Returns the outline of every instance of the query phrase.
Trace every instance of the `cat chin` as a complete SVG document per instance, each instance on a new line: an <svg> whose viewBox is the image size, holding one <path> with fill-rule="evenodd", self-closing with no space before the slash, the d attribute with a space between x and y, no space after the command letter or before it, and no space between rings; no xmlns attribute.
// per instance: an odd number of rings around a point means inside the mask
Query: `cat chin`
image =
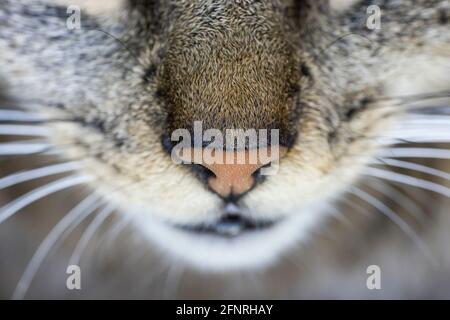
<svg viewBox="0 0 450 320"><path fill-rule="evenodd" d="M319 222L323 215L314 210L308 210L284 219L268 229L247 232L232 238L223 237L209 234L199 234L178 228L149 216L141 215L134 220L135 226L149 241L151 246L156 246L161 252L166 253L170 263L180 263L204 272L230 272L268 268L289 255L289 251L306 241L311 231Z"/></svg>

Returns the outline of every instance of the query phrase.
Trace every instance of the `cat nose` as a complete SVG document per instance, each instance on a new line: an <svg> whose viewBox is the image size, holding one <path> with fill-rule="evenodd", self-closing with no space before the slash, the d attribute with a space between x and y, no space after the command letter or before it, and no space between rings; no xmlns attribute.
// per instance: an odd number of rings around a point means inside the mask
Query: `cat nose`
<svg viewBox="0 0 450 320"><path fill-rule="evenodd" d="M234 163L214 164L202 163L202 165L211 171L214 175L209 178L208 181L209 187L218 194L224 197L228 197L231 195L237 196L243 194L252 188L255 182L254 173L268 163L250 163ZM231 156L233 158L238 158L239 154L233 152ZM230 157L229 153L224 155Z"/></svg>
<svg viewBox="0 0 450 320"><path fill-rule="evenodd" d="M252 150L238 151L220 151L220 154L216 154L217 151L212 151L203 149L201 160L196 163L206 168L213 173L208 179L208 184L211 189L222 197L226 198L232 196L239 196L250 190L255 185L255 173L263 167L276 162L286 153L286 148L280 147L273 148L269 147ZM266 168L270 175L274 173L275 168Z"/></svg>

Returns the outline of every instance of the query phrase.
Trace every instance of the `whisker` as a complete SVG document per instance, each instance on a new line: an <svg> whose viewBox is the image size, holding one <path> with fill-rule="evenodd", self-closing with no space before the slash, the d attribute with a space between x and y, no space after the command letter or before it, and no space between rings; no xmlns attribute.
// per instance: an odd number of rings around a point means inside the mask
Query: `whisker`
<svg viewBox="0 0 450 320"><path fill-rule="evenodd" d="M363 207L363 206L353 202L347 197L342 197L344 198L338 200L342 203L343 203L348 206L353 210L367 216L369 215L366 208Z"/></svg>
<svg viewBox="0 0 450 320"><path fill-rule="evenodd" d="M28 141L29 142L17 143L19 142L11 143L0 143L0 156L21 155L28 155L45 152L51 149L51 145L46 142L38 141L34 142Z"/></svg>
<svg viewBox="0 0 450 320"><path fill-rule="evenodd" d="M91 240L95 233L109 216L113 213L116 207L112 205L108 205L102 210L101 210L85 230L77 244L69 261L69 265L78 265L82 255L86 248L90 240Z"/></svg>
<svg viewBox="0 0 450 320"><path fill-rule="evenodd" d="M353 225L349 219L341 212L335 207L330 204L327 204L326 207L331 216L344 225L351 228Z"/></svg>
<svg viewBox="0 0 450 320"><path fill-rule="evenodd" d="M28 125L0 125L0 135L21 136L33 136L48 137L49 133L48 129L41 127L34 126Z"/></svg>
<svg viewBox="0 0 450 320"><path fill-rule="evenodd" d="M36 252L33 256L24 273L19 281L13 296L14 299L23 299L33 279L44 259L49 253L50 249L56 247L58 239L62 241L65 239L64 235L68 235L70 233L83 221L92 213L100 207L103 203L99 201L101 197L93 193L80 203L61 219L58 223L47 236L40 245ZM112 193L123 191L125 187L136 186L133 184L126 184L116 188Z"/></svg>
<svg viewBox="0 0 450 320"><path fill-rule="evenodd" d="M403 131L407 132L411 134L421 134L426 133L431 134L429 133L440 134L447 134L447 138L450 134L450 122L446 123L430 122L401 122L393 127L390 131L397 132L401 133ZM432 132L428 132L428 130L433 130Z"/></svg>
<svg viewBox="0 0 450 320"><path fill-rule="evenodd" d="M78 220L74 221L72 225L68 228L66 229L64 233L60 238L60 243L63 243L66 239L79 225L85 218L86 217L82 217ZM131 185L127 184L116 188L113 192L112 190L111 194L117 193L115 192L120 192L124 190L129 186ZM98 203L96 207L97 208L98 208L103 205L105 205L106 201L102 201L102 203ZM58 244L55 244L54 247L55 250L57 250L58 246Z"/></svg>
<svg viewBox="0 0 450 320"><path fill-rule="evenodd" d="M50 232L41 243L31 259L19 281L13 294L13 299L18 300L23 299L32 281L40 266L50 250L65 231L68 228L76 221L82 221L82 218L86 217L98 208L99 204L98 201L100 197L96 194L92 194L86 198L76 206L57 223L57 224Z"/></svg>
<svg viewBox="0 0 450 320"><path fill-rule="evenodd" d="M348 192L359 198L375 208L397 225L401 229L419 248L422 252L428 256L433 263L437 263L431 252L429 248L426 244L410 226L403 220L390 208L378 199L366 192L357 187L353 187Z"/></svg>
<svg viewBox="0 0 450 320"><path fill-rule="evenodd" d="M378 179L374 179L373 183L365 183L366 187L367 187L380 193L392 201L403 207L417 219L423 219L423 215L419 214L424 211L409 197L387 183Z"/></svg>
<svg viewBox="0 0 450 320"><path fill-rule="evenodd" d="M80 168L79 162L67 162L59 164L52 165L40 168L12 174L7 176L0 179L0 190L16 185L20 183L48 176L76 170Z"/></svg>
<svg viewBox="0 0 450 320"><path fill-rule="evenodd" d="M432 138L434 137L441 138L445 138L450 139L450 123L443 125L429 125L421 127L403 126L399 128L394 127L391 131L390 134L397 138L403 138L408 139L408 137L412 136Z"/></svg>
<svg viewBox="0 0 450 320"><path fill-rule="evenodd" d="M424 116L409 116L400 118L394 126L385 133L379 136L382 144L393 144L398 140L403 140L410 141L414 143L421 143L419 142L427 143L450 142L450 117L438 116L433 115L431 116L426 115Z"/></svg>
<svg viewBox="0 0 450 320"><path fill-rule="evenodd" d="M450 189L442 185L422 179L403 174L380 169L371 167L367 167L363 172L363 174L395 182L416 187L437 193L450 198Z"/></svg>
<svg viewBox="0 0 450 320"><path fill-rule="evenodd" d="M169 266L166 279L162 289L162 297L166 299L176 296L177 293L179 288L178 287L182 278L183 272L184 272L184 268L182 264L176 264L176 263Z"/></svg>
<svg viewBox="0 0 450 320"><path fill-rule="evenodd" d="M21 111L15 110L1 110L0 108L0 121L24 122L32 122L41 121L45 119L39 114L34 112Z"/></svg>
<svg viewBox="0 0 450 320"><path fill-rule="evenodd" d="M427 144L446 143L450 143L450 139L449 135L437 136L432 134L428 138L425 134L425 136L414 136L403 134L397 134L396 137L381 136L374 138L379 145L385 146L405 144Z"/></svg>
<svg viewBox="0 0 450 320"><path fill-rule="evenodd" d="M405 161L387 158L382 158L382 162L383 164L395 167L407 169L428 174L448 180L450 180L450 174L444 171L433 168L423 165L412 162Z"/></svg>
<svg viewBox="0 0 450 320"><path fill-rule="evenodd" d="M1 208L0 209L0 224L2 223L17 212L32 203L49 195L54 193L74 186L92 181L93 179L92 177L83 175L73 175L68 177L58 180L43 186L35 189L32 191L12 201Z"/></svg>
<svg viewBox="0 0 450 320"><path fill-rule="evenodd" d="M409 114L425 114L442 115L440 116L445 115L445 116L450 115L450 106L446 106L440 105L442 106L436 105L438 106L427 106L420 108L416 108L410 111L409 110Z"/></svg>
<svg viewBox="0 0 450 320"><path fill-rule="evenodd" d="M444 115L427 114L417 113L409 113L402 117L402 125L409 124L423 124L421 125L430 124L449 124L450 122L450 116Z"/></svg>
<svg viewBox="0 0 450 320"><path fill-rule="evenodd" d="M139 65L145 69L146 67L140 60L137 54L127 46L125 42L112 34L104 30L100 29L90 29L88 30L100 32L104 34L114 40L122 46L122 48L126 50L129 54Z"/></svg>
<svg viewBox="0 0 450 320"><path fill-rule="evenodd" d="M120 233L125 230L125 229L132 221L134 217L134 213L131 213L126 215L113 225L111 229L107 230L100 240L98 241L101 242L108 241L117 238Z"/></svg>
<svg viewBox="0 0 450 320"><path fill-rule="evenodd" d="M435 91L437 92L432 92L416 94L406 95L386 97L377 98L372 100L373 102L388 101L393 101L398 100L399 103L404 104L413 102L417 102L427 100L443 98L450 98L450 91Z"/></svg>
<svg viewBox="0 0 450 320"><path fill-rule="evenodd" d="M377 155L381 157L396 158L422 158L443 159L450 159L450 150L445 149L433 148L388 148L381 150Z"/></svg>

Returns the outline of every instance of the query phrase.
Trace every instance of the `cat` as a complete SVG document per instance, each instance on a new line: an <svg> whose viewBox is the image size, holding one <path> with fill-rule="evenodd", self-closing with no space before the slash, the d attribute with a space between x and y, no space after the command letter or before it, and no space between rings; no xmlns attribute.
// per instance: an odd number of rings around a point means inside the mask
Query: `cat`
<svg viewBox="0 0 450 320"><path fill-rule="evenodd" d="M0 0L0 149L2 177L0 181L0 295L4 298L330 298L438 298L450 296L448 235L449 155L450 39L449 25L450 1L444 0L313 1L309 0L204 0L192 1L128 0L124 1ZM196 121L212 133L263 131L276 132L263 146L250 144L244 135L242 148L215 148L233 159L243 154L244 163L209 164L203 157L211 138L187 146L203 156L193 161L174 161L175 132L192 135ZM68 288L69 266L79 266L81 285L74 290ZM254 151L269 150L269 160L246 163ZM269 168L276 168L275 174L263 174Z"/></svg>

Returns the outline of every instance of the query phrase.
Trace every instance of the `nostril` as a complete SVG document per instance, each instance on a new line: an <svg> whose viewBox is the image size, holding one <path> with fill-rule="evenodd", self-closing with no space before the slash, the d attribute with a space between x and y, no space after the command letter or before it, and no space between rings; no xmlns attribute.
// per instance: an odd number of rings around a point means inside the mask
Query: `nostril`
<svg viewBox="0 0 450 320"><path fill-rule="evenodd" d="M262 166L256 170L252 173L253 178L255 178L255 180L260 181L264 176L262 174L262 170L270 168L272 166L272 162L270 162Z"/></svg>
<svg viewBox="0 0 450 320"><path fill-rule="evenodd" d="M197 164L191 164L191 167L194 172L199 178L207 183L208 180L213 177L217 177L216 176L213 171L204 166Z"/></svg>
<svg viewBox="0 0 450 320"><path fill-rule="evenodd" d="M277 170L273 166L277 165L276 163L272 161L257 169L252 175L253 178L255 182L255 185L257 185L265 182L269 175L273 174L274 170Z"/></svg>
<svg viewBox="0 0 450 320"><path fill-rule="evenodd" d="M168 135L164 134L161 138L161 143L163 147L164 150L170 154L171 154L173 149L175 146L175 145Z"/></svg>
<svg viewBox="0 0 450 320"><path fill-rule="evenodd" d="M190 165L199 178L206 182L210 190L222 197L226 199L231 196L236 197L240 197L244 195L253 188L258 181L262 181L263 171L267 168L272 166L286 152L285 148L274 148L269 148L235 151L223 151L211 153L208 150L191 148L187 150L182 150L178 155L185 163Z"/></svg>

